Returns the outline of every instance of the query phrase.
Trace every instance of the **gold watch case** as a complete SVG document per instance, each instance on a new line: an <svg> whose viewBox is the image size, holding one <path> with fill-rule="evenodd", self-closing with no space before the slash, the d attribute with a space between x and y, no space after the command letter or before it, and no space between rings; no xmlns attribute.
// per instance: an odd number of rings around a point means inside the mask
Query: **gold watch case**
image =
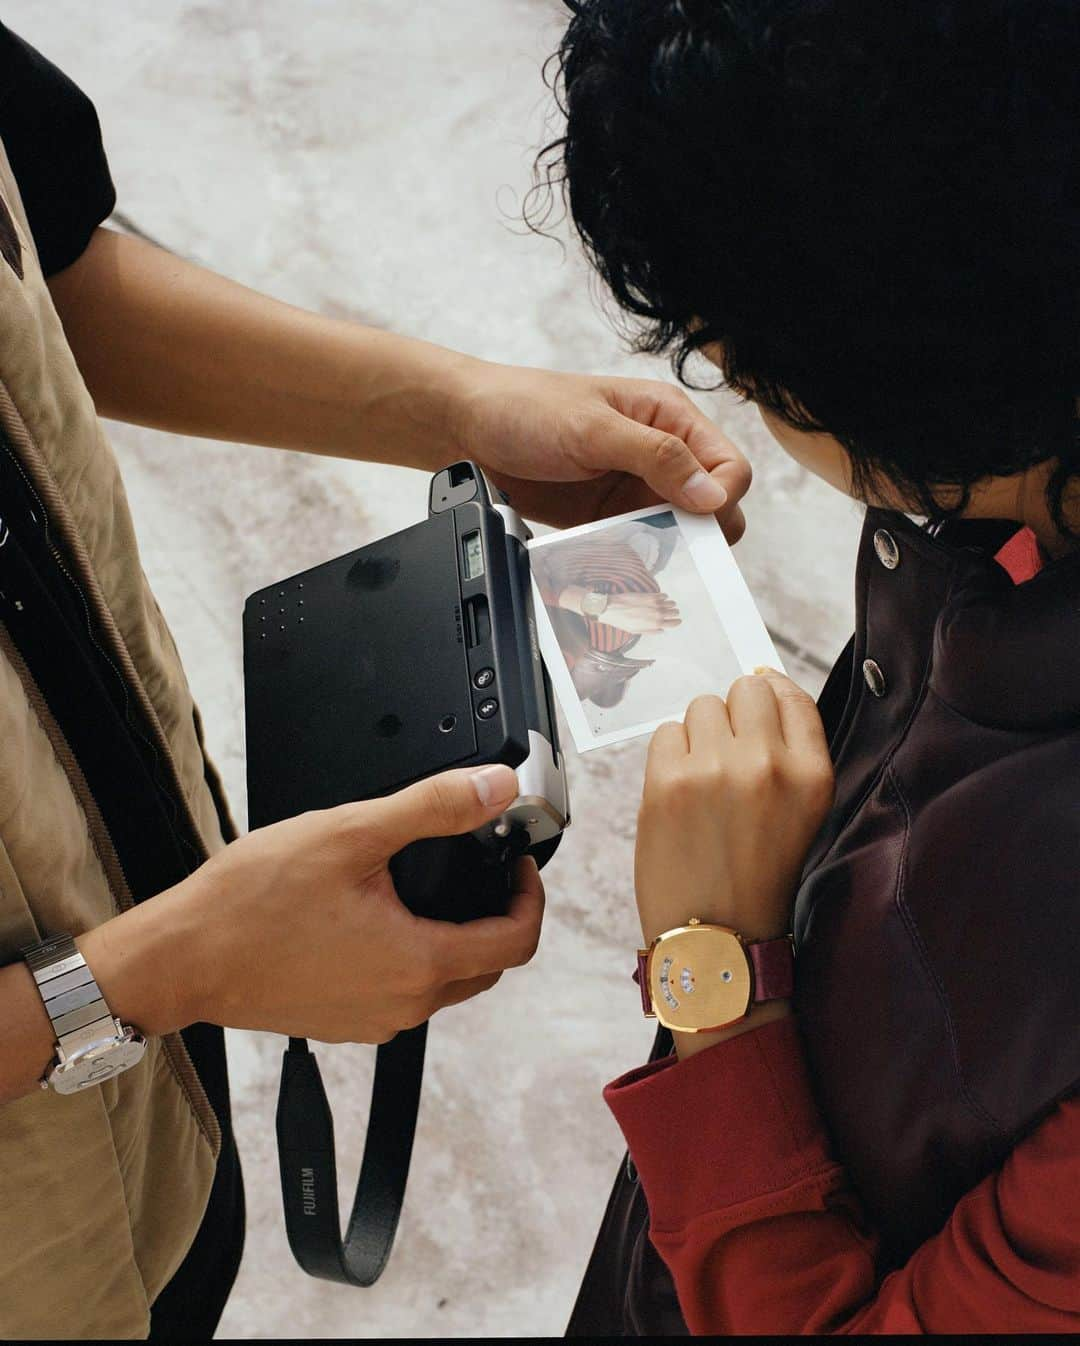
<svg viewBox="0 0 1080 1346"><path fill-rule="evenodd" d="M714 925L704 925L693 919L690 924L664 933L654 941L648 954L647 975L653 1010L659 1022L670 1030L692 1033L718 1030L740 1021L749 1012L752 987L751 967L742 939L732 928Z"/></svg>

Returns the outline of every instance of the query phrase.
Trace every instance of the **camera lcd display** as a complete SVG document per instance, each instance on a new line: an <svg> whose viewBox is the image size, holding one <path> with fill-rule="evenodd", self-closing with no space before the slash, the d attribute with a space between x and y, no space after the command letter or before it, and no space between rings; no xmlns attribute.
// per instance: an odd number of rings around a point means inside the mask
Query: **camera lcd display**
<svg viewBox="0 0 1080 1346"><path fill-rule="evenodd" d="M484 572L484 562L480 531L474 531L463 537L464 571L464 578L468 581L480 577Z"/></svg>

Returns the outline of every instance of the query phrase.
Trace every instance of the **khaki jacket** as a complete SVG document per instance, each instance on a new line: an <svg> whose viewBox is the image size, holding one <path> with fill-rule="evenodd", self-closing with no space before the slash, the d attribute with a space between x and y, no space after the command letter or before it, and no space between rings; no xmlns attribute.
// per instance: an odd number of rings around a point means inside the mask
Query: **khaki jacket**
<svg viewBox="0 0 1080 1346"><path fill-rule="evenodd" d="M40 1090L0 1109L0 1338L140 1338L148 1334L149 1306L185 1257L208 1201L220 1139L218 1126L180 1037L151 1040L141 1064L101 1086L68 1098ZM174 774L176 791L208 853L224 845L215 806L206 778L195 710L173 641L141 569L135 536L117 465L51 303L10 166L0 148L0 195L15 223L22 251L22 278L7 259L0 261L0 424L42 499L110 646L108 651L154 730L158 751ZM0 962L14 962L19 944L55 932L80 933L109 919L131 902L120 866L78 766L0 623Z"/></svg>

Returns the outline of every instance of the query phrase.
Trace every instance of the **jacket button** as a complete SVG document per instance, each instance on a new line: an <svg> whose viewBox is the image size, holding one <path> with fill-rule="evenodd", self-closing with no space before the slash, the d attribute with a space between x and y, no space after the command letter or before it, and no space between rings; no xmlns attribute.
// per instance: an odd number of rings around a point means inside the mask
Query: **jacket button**
<svg viewBox="0 0 1080 1346"><path fill-rule="evenodd" d="M876 554L883 566L890 570L896 569L900 561L900 553L898 545L893 537L887 530L879 529L874 534L873 542Z"/></svg>
<svg viewBox="0 0 1080 1346"><path fill-rule="evenodd" d="M884 675L879 665L873 659L866 659L862 665L863 674L866 685L875 697L880 698L884 695L886 687Z"/></svg>

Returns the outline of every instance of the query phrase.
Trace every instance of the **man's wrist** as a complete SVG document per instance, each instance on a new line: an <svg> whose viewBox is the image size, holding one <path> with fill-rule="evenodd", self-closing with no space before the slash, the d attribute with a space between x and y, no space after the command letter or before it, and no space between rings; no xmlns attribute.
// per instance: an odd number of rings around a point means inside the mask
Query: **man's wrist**
<svg viewBox="0 0 1080 1346"><path fill-rule="evenodd" d="M191 928L171 894L162 894L77 937L76 944L92 973L113 1016L145 1035L161 1036L181 1029L201 1017L198 1004L198 981L189 974L196 961L188 954L192 941L184 927Z"/></svg>
<svg viewBox="0 0 1080 1346"><path fill-rule="evenodd" d="M434 457L430 465L432 472L445 466L446 453L445 442L447 433L459 457L472 459L482 467L487 466L487 437L484 427L484 410L488 397L488 383L499 367L491 362L442 347L429 347L434 362L433 373L439 405L438 415L441 419L441 437L436 437L433 443Z"/></svg>
<svg viewBox="0 0 1080 1346"><path fill-rule="evenodd" d="M383 461L434 473L451 459L463 457L479 458L474 446L478 436L473 424L487 362L426 341L342 322L335 327L337 357L358 369L360 375L349 384L347 422L350 428L347 456L363 461ZM363 424L366 433L356 436L356 425Z"/></svg>

